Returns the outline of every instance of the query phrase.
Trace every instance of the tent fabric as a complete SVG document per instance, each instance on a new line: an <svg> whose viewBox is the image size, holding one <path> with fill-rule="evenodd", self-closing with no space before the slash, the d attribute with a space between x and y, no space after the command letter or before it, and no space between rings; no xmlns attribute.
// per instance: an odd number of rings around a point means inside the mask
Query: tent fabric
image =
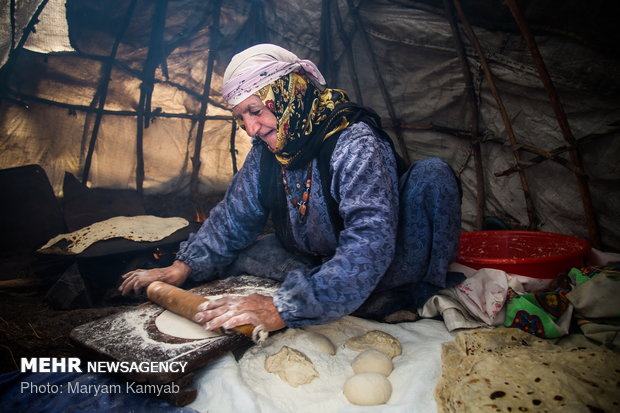
<svg viewBox="0 0 620 413"><path fill-rule="evenodd" d="M0 10L0 66L3 66L8 60L9 56L12 51L21 40L23 35L23 31L28 25L32 17L43 0L36 0L34 1L24 1L16 2L13 19L11 19L11 11L9 1L3 1Z"/></svg>
<svg viewBox="0 0 620 413"><path fill-rule="evenodd" d="M66 0L49 0L39 18L40 22L37 26L35 32L30 34L24 46L27 49L35 52L44 53L75 52L70 43L69 36L69 30L66 18L65 4Z"/></svg>
<svg viewBox="0 0 620 413"><path fill-rule="evenodd" d="M38 18L39 22L36 26L36 32L27 33L28 37L24 45L26 49L41 53L74 52L69 39L69 30L66 17L65 0L48 0L48 1ZM24 30L28 25L39 7L44 2L40 0L34 1L15 1L15 10L12 23L9 2L5 1L0 7L0 53L0 67L6 63L12 51L25 35Z"/></svg>
<svg viewBox="0 0 620 413"><path fill-rule="evenodd" d="M327 78L329 86L346 89L354 100L377 109L390 135L396 140L395 122L399 122L408 154L413 161L433 156L446 160L459 174L464 188L463 230L474 230L476 211L476 179L469 138L422 127L433 125L468 132L471 112L450 26L439 1L421 3L391 0L326 2L337 7L350 45L344 45L333 15L330 40L336 71ZM201 97L210 52L215 54L215 62L207 114L223 120L206 119L201 154L200 193L222 194L232 176L230 113L221 98L221 76L230 57L245 46L264 41L278 44L318 64L326 75L320 53L321 1L300 2L267 0L257 1L230 0L222 3L217 49L212 48L210 31L214 21L212 2L181 0L168 3L164 41L167 47L166 63L157 67L151 107L157 112L144 133L145 194L188 194ZM69 32L76 53L65 55L44 55L25 51L15 63L7 84L18 100L24 100L28 108L6 100L0 101L0 168L38 163L45 169L58 196L65 171L81 176L96 114L35 101L27 97L95 109L104 62L91 56L108 56L129 2L70 1L66 3ZM605 247L620 250L620 173L617 162L620 146L617 132L590 138L620 121L620 66L609 37L585 38L586 28L594 25L583 16L581 26L573 25L582 38L562 34L560 26L535 32L538 46L560 97L576 139L588 137L579 147ZM510 14L502 3L466 2L475 30L490 65L518 142L549 151L566 144L529 52L514 24L503 26ZM96 187L131 189L136 187L136 117L130 114L138 108L142 68L147 55L154 2L139 1L121 44L111 73L105 109L116 112L103 115L91 166L88 185ZM515 165L511 146L493 141L507 139L506 129L484 76L479 57L462 32L478 103L486 195L485 216L498 216L515 228L528 227L528 215L518 174L499 177L494 175ZM577 178L566 167L548 159L525 170L540 225L537 229L588 238L588 233ZM371 52L378 65L397 118L392 119L372 67ZM246 135L239 129L236 135L236 162L240 167L251 144ZM535 4L525 9L536 28L551 6ZM372 49L368 51L360 28L347 3L356 5ZM356 95L347 51L351 52L363 96ZM590 4L593 16L604 22L602 4ZM520 150L522 160L531 160L535 155ZM557 12L561 15L577 3L570 2ZM600 34L609 34L608 26L600 25ZM265 38L251 36L255 27ZM163 117L156 114L177 114L182 117ZM562 24L559 18L546 23Z"/></svg>

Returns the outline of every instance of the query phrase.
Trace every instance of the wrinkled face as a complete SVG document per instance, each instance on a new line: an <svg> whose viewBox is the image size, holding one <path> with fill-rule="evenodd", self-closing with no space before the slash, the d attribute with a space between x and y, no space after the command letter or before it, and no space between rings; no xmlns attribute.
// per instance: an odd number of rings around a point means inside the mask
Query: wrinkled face
<svg viewBox="0 0 620 413"><path fill-rule="evenodd" d="M249 136L257 137L264 141L271 149L276 148L277 136L277 120L274 114L264 105L259 97L255 95L251 95L233 108L233 113Z"/></svg>

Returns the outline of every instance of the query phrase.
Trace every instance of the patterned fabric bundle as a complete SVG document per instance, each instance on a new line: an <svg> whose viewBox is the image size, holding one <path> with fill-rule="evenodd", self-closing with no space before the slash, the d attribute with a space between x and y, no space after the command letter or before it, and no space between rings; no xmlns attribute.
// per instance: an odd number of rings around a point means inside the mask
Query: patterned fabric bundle
<svg viewBox="0 0 620 413"><path fill-rule="evenodd" d="M572 306L565 296L572 290L567 276L558 277L559 284L554 290L529 293L519 295L509 288L504 326L520 329L541 338L556 338L568 334L572 313Z"/></svg>
<svg viewBox="0 0 620 413"><path fill-rule="evenodd" d="M591 280L597 276L602 273L618 273L620 276L620 264L613 264L608 265L600 266L592 266L586 267L579 269L574 268L570 271L569 275L575 279L575 284L579 286L584 283Z"/></svg>
<svg viewBox="0 0 620 413"><path fill-rule="evenodd" d="M620 343L620 337L618 339L620 310L617 297L620 292L620 267L615 265L586 267L581 269L573 268L564 276L558 277L556 288L552 290L523 294L519 295L510 289L506 309L506 315L504 326L518 328L542 338L555 338L563 336L569 333L570 323L574 314L577 319L577 323L584 334L588 335L587 329L595 330L596 337L590 338L614 347Z"/></svg>
<svg viewBox="0 0 620 413"><path fill-rule="evenodd" d="M580 270L573 268L568 275L575 279L576 287L566 296L574 307L577 324L582 333L591 340L617 350L620 346L620 299L620 264L610 264L605 266L587 267Z"/></svg>

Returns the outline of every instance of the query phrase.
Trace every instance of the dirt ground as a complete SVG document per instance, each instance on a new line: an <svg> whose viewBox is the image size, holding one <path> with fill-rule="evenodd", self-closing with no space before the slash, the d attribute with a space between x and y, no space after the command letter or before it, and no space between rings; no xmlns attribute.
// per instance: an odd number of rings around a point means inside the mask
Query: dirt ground
<svg viewBox="0 0 620 413"><path fill-rule="evenodd" d="M45 298L46 289L44 284L35 289L31 287L26 291L8 291L0 292L0 373L6 373L12 371L19 370L20 358L25 357L62 357L79 356L79 348L69 339L69 334L73 328L82 324L123 311L138 304L105 306L94 308L67 310L56 310L50 307Z"/></svg>
<svg viewBox="0 0 620 413"><path fill-rule="evenodd" d="M56 299L56 306L52 307L46 297L51 288L61 277L71 265L73 258L35 256L32 251L0 251L0 374L19 370L21 357L60 357L79 356L80 347L68 337L72 329L85 323L127 310L144 302L146 298L137 298L107 297L94 305L81 305L78 309L58 310L58 300L62 300L64 296ZM205 220L211 209L222 199L222 194L200 196L193 203L190 199L168 196L153 196L145 197L145 213L164 217L179 216L192 221L199 217Z"/></svg>

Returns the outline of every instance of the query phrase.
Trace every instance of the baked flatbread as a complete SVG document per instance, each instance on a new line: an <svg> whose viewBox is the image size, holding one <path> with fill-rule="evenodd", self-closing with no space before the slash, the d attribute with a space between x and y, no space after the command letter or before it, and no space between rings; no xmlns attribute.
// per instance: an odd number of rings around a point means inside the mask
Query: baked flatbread
<svg viewBox="0 0 620 413"><path fill-rule="evenodd" d="M112 238L120 237L135 241L158 241L189 225L187 220L179 217L165 218L147 215L139 216L120 216L97 222L73 232L65 234L60 234L53 238L37 251L41 253L69 255L80 253L96 242Z"/></svg>
<svg viewBox="0 0 620 413"><path fill-rule="evenodd" d="M606 412L617 411L620 407L620 395L617 388L620 378L620 355L603 348L567 347L557 346L517 329L501 329L486 331L468 331L459 334L454 341L442 346L442 374L434 392L439 412L543 412Z"/></svg>

